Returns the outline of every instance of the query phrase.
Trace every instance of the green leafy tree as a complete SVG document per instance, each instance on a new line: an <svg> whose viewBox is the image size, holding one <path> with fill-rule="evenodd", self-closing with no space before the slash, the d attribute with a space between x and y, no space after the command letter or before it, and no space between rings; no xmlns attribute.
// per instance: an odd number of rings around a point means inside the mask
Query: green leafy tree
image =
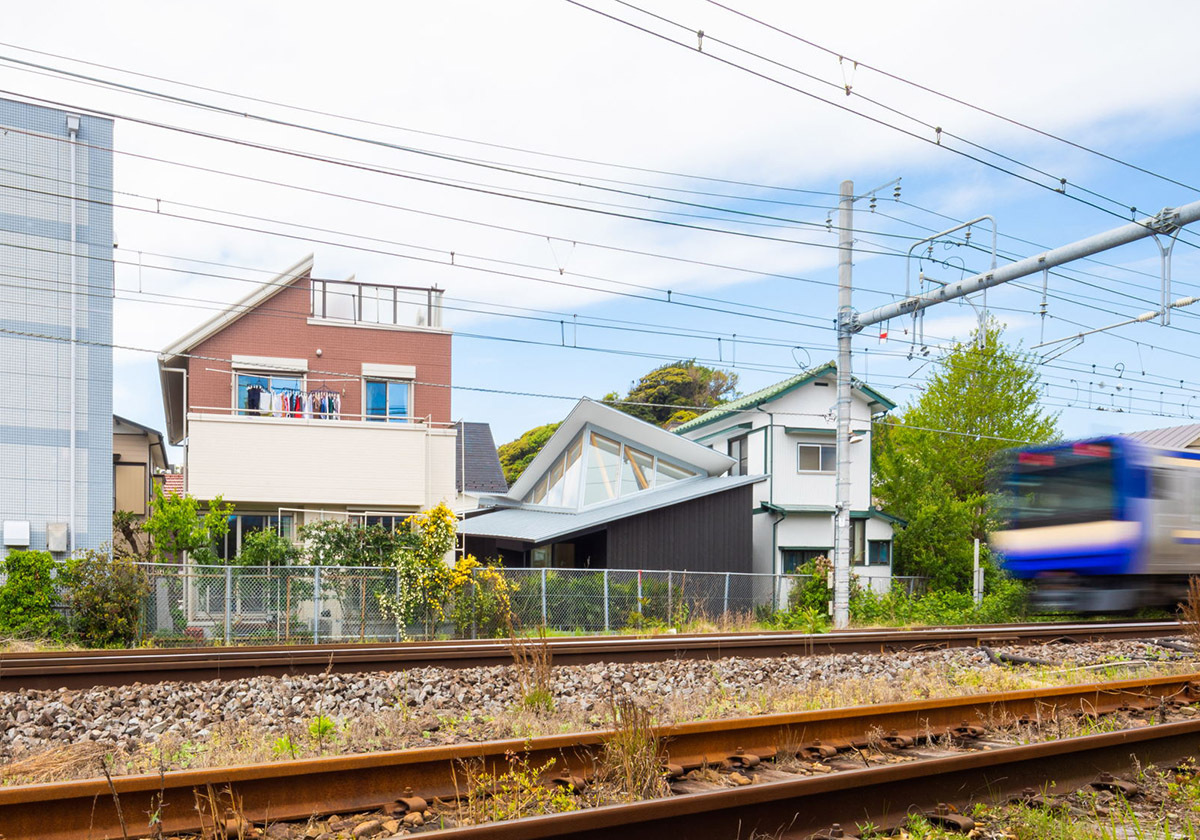
<svg viewBox="0 0 1200 840"><path fill-rule="evenodd" d="M991 321L969 341L954 345L916 403L877 428L874 438L875 495L885 509L909 523L895 538L896 572L928 576L933 588L964 588L969 585L974 538L983 540L997 524L996 508L988 491L994 454L1019 442L1042 443L1057 439L1056 415L1045 412L1039 402L1039 377L1032 357L1001 342L1002 327Z"/></svg>
<svg viewBox="0 0 1200 840"><path fill-rule="evenodd" d="M664 365L651 371L632 384L627 395L623 398L614 393L607 394L603 400L623 412L660 426L682 423L737 396L738 374L697 364L694 360L682 360Z"/></svg>
<svg viewBox="0 0 1200 840"><path fill-rule="evenodd" d="M61 638L66 624L57 608L58 601L55 580L62 567L49 552L32 550L26 551L10 550L0 563L0 568L6 573L6 581L0 588L0 636L20 638Z"/></svg>
<svg viewBox="0 0 1200 840"><path fill-rule="evenodd" d="M379 524L370 524L325 520L300 527L299 534L305 546L304 556L311 565L328 566L392 566L396 550L410 543L412 539L408 529L404 527L391 530Z"/></svg>
<svg viewBox="0 0 1200 840"><path fill-rule="evenodd" d="M528 430L517 439L498 447L497 451L505 479L511 487L561 424L551 423Z"/></svg>
<svg viewBox="0 0 1200 840"><path fill-rule="evenodd" d="M301 559L301 550L286 538L280 535L273 529L268 528L247 533L243 532L241 551L234 562L240 565L254 567L276 567L294 565Z"/></svg>
<svg viewBox="0 0 1200 840"><path fill-rule="evenodd" d="M210 564L218 562L213 547L228 534L229 519L234 509L233 505L225 503L219 494L210 503L206 511L201 513L200 502L188 494L164 493L161 485L156 483L151 504L152 512L141 528L151 535L151 557L158 562L167 562L179 559L185 551L195 563Z"/></svg>
<svg viewBox="0 0 1200 840"><path fill-rule="evenodd" d="M136 643L143 604L150 591L149 576L128 556L117 556L103 550L86 552L68 561L65 576L67 587L66 601L71 607L73 629L79 640L89 647L124 647Z"/></svg>

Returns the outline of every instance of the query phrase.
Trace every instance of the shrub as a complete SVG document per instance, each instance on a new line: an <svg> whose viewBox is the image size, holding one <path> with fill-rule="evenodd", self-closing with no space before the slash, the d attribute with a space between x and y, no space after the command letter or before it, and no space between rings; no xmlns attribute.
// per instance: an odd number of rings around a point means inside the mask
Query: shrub
<svg viewBox="0 0 1200 840"><path fill-rule="evenodd" d="M158 562L179 561L186 551L194 563L213 564L220 562L212 548L228 533L230 516L234 511L233 505L224 503L221 496L216 496L208 506L208 510L201 514L199 501L188 494L165 493L160 483L155 483L150 515L141 528L152 536L151 557Z"/></svg>
<svg viewBox="0 0 1200 840"><path fill-rule="evenodd" d="M299 548L273 530L266 529L243 534L241 552L234 561L238 565L257 567L276 567L293 565L300 559L301 553Z"/></svg>
<svg viewBox="0 0 1200 840"><path fill-rule="evenodd" d="M389 566L397 550L413 541L410 536L403 528L392 531L379 524L365 525L349 522L327 520L312 523L301 527L298 534L306 547L306 553L311 565L330 566Z"/></svg>
<svg viewBox="0 0 1200 840"><path fill-rule="evenodd" d="M142 607L151 589L148 577L129 557L112 555L105 551L88 551L67 561L67 601L72 610L72 627L79 640L88 647L129 646L137 641Z"/></svg>
<svg viewBox="0 0 1200 840"><path fill-rule="evenodd" d="M24 638L60 638L66 625L56 606L58 602L55 579L62 566L46 551L22 551L10 550L0 564L8 578L0 588L0 635Z"/></svg>

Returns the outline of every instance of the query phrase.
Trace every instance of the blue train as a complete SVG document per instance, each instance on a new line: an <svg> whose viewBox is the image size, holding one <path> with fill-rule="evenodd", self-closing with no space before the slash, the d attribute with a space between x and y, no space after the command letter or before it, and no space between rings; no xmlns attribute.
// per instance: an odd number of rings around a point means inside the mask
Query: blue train
<svg viewBox="0 0 1200 840"><path fill-rule="evenodd" d="M1034 606L1045 611L1117 612L1157 606L1173 607L1186 597L1189 576L1200 574L1200 452L1155 448L1128 438L1114 436L1005 452L999 467L1000 491L1005 504L1007 527L992 534L991 545L1001 554L1004 567L1016 578L1035 581Z"/></svg>

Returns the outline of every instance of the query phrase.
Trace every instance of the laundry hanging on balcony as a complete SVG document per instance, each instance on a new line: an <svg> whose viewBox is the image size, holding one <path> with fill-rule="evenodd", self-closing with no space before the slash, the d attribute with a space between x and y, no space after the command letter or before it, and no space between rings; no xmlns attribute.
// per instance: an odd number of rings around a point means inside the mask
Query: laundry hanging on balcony
<svg viewBox="0 0 1200 840"><path fill-rule="evenodd" d="M309 391L301 391L290 389L270 389L256 385L248 387L246 394L246 406L249 413L261 416L312 419L340 419L341 393L324 389Z"/></svg>

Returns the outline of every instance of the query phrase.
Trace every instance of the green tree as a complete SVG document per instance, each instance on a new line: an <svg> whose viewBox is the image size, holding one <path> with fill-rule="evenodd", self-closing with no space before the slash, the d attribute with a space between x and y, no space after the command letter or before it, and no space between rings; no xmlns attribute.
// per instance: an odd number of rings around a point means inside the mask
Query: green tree
<svg viewBox="0 0 1200 840"><path fill-rule="evenodd" d="M694 360L682 360L661 366L651 371L632 384L626 396L621 398L615 392L605 395L603 401L624 412L660 426L684 422L737 396L738 374L697 364Z"/></svg>
<svg viewBox="0 0 1200 840"><path fill-rule="evenodd" d="M506 481L511 486L520 476L545 444L562 423L552 423L530 429L515 440L499 446L497 451Z"/></svg>
<svg viewBox="0 0 1200 840"><path fill-rule="evenodd" d="M115 555L103 549L87 551L67 561L65 580L67 587L66 600L72 611L72 625L77 637L88 647L126 647L137 641L142 608L150 590L149 578L131 557Z"/></svg>
<svg viewBox="0 0 1200 840"><path fill-rule="evenodd" d="M158 562L167 562L179 559L183 552L187 552L193 561L199 563L214 563L218 560L213 549L216 544L226 536L234 507L218 495L210 503L207 510L201 513L200 502L188 494L164 493L161 485L156 483L151 504L152 513L141 527L152 537L151 557Z"/></svg>
<svg viewBox="0 0 1200 840"><path fill-rule="evenodd" d="M908 521L894 542L897 573L930 576L933 588L964 588L969 585L974 537L983 540L997 524L996 509L989 495L990 469L995 454L1020 442L1043 443L1057 439L1056 415L1048 414L1039 404L1039 377L1032 357L1001 342L1002 326L990 321L979 334L951 349L919 399L899 415L876 427L874 438L874 494L888 511Z"/></svg>
<svg viewBox="0 0 1200 840"><path fill-rule="evenodd" d="M55 581L63 566L47 551L27 550L10 550L0 562L0 569L6 574L6 581L0 588L0 636L20 638L61 638L66 623L57 608L58 602Z"/></svg>

